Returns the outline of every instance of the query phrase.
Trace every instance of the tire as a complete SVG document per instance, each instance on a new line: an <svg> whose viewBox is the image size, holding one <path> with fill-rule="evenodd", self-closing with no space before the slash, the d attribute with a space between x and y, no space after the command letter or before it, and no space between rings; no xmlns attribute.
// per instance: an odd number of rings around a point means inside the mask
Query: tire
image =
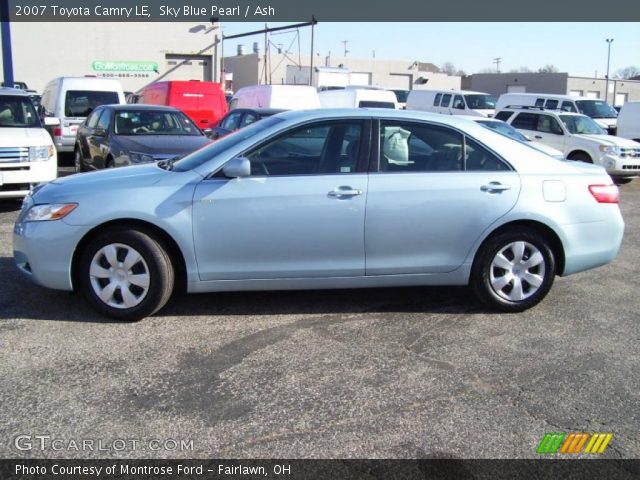
<svg viewBox="0 0 640 480"><path fill-rule="evenodd" d="M77 173L81 173L85 171L82 159L82 155L80 149L81 148L76 148L74 154L74 162L75 172Z"/></svg>
<svg viewBox="0 0 640 480"><path fill-rule="evenodd" d="M173 264L165 248L147 232L122 228L114 228L103 232L89 242L80 254L78 272L78 280L80 289L87 300L97 311L107 316L128 321L137 321L158 311L167 303L173 291L175 279Z"/></svg>
<svg viewBox="0 0 640 480"><path fill-rule="evenodd" d="M634 179L632 178L627 178L613 177L613 180L616 185L624 185L629 183Z"/></svg>
<svg viewBox="0 0 640 480"><path fill-rule="evenodd" d="M105 162L105 168L115 168L115 164L113 158L109 157L108 156Z"/></svg>
<svg viewBox="0 0 640 480"><path fill-rule="evenodd" d="M583 162L592 164L593 162L591 158L588 154L582 152L578 152L573 154L572 154L569 159L570 160L581 161Z"/></svg>
<svg viewBox="0 0 640 480"><path fill-rule="evenodd" d="M487 239L477 253L472 270L470 284L476 295L483 303L492 308L506 312L518 312L523 311L537 304L547 295L554 281L556 270L556 264L553 252L547 239L536 231L528 228L523 228L505 231ZM528 263L532 265L527 268Z"/></svg>

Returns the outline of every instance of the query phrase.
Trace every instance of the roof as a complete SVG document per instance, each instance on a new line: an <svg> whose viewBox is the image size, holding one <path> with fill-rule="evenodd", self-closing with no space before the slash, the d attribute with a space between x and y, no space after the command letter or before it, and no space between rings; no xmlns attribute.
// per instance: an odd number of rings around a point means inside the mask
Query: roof
<svg viewBox="0 0 640 480"><path fill-rule="evenodd" d="M535 113L548 113L561 115L580 116L582 117L587 116L581 113L575 112L569 112L564 110L558 109L546 109L541 107L527 106L504 106L496 111L502 111L506 110L513 111L517 111Z"/></svg>
<svg viewBox="0 0 640 480"><path fill-rule="evenodd" d="M30 93L26 92L25 90L12 88L8 87L0 87L0 95L6 95L19 96L30 97Z"/></svg>
<svg viewBox="0 0 640 480"><path fill-rule="evenodd" d="M181 111L175 107L159 105L139 104L111 104L109 105L102 105L102 107L108 107L116 111L133 111L137 110L142 111Z"/></svg>
<svg viewBox="0 0 640 480"><path fill-rule="evenodd" d="M269 116L273 115L287 111L286 109L270 108L238 108L229 111L229 113L236 112L251 112L259 114L257 115Z"/></svg>

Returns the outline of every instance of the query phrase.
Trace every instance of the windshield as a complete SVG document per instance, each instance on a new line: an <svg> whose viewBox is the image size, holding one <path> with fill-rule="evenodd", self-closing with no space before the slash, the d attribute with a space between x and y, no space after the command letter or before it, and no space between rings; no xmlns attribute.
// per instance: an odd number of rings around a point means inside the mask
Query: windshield
<svg viewBox="0 0 640 480"><path fill-rule="evenodd" d="M568 130L572 134L589 134L604 135L607 133L599 126L590 117L578 115L560 115L560 118Z"/></svg>
<svg viewBox="0 0 640 480"><path fill-rule="evenodd" d="M0 127L9 127L22 128L41 127L40 121L37 115L32 102L29 97L23 96L6 96L4 95L0 97Z"/></svg>
<svg viewBox="0 0 640 480"><path fill-rule="evenodd" d="M479 123L485 127L495 131L509 137L522 142L527 142L529 141L524 135L508 124L503 122L495 121L480 121L476 122Z"/></svg>
<svg viewBox="0 0 640 480"><path fill-rule="evenodd" d="M466 102L468 108L474 110L495 109L496 101L495 97L491 95L483 94L468 94L464 95Z"/></svg>
<svg viewBox="0 0 640 480"><path fill-rule="evenodd" d="M99 106L109 104L119 104L118 92L100 91L74 91L70 90L66 92L65 103L65 117L86 117L90 114L92 110Z"/></svg>
<svg viewBox="0 0 640 480"><path fill-rule="evenodd" d="M192 153L175 163L173 170L181 172L191 170L214 158L218 155L251 137L265 130L282 121L279 117L268 117L252 124L245 128L241 129L229 134L207 146Z"/></svg>
<svg viewBox="0 0 640 480"><path fill-rule="evenodd" d="M581 114L582 113L592 118L617 118L617 113L613 107L606 102L601 100L575 100Z"/></svg>
<svg viewBox="0 0 640 480"><path fill-rule="evenodd" d="M127 110L125 111L116 111L114 131L115 135L124 135L128 136L139 135L177 135L198 136L202 135L201 131L195 126L187 116L180 112L167 111Z"/></svg>

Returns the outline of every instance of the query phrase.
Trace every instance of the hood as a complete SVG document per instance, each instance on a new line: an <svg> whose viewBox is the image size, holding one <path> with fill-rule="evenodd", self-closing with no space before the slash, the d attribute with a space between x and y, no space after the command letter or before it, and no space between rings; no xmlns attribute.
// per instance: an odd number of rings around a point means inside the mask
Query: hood
<svg viewBox="0 0 640 480"><path fill-rule="evenodd" d="M593 118L593 119L597 124L605 129L609 127L616 126L617 124L617 118Z"/></svg>
<svg viewBox="0 0 640 480"><path fill-rule="evenodd" d="M25 147L49 145L52 144L52 140L47 131L42 128L37 127L23 128L0 127L0 147Z"/></svg>
<svg viewBox="0 0 640 480"><path fill-rule="evenodd" d="M495 112L495 110L493 109L474 109L473 111L479 114L480 116L485 117L491 118L494 116Z"/></svg>
<svg viewBox="0 0 640 480"><path fill-rule="evenodd" d="M168 172L158 167L154 164L139 165L113 169L107 169L61 177L50 182L49 184L63 186L67 189L78 188L84 189L109 188L116 188L122 186L127 186L134 184L143 187L150 185L156 182Z"/></svg>
<svg viewBox="0 0 640 480"><path fill-rule="evenodd" d="M608 135L602 135L580 134L579 137L588 139L601 144L611 146L616 146L628 148L640 148L640 143L636 142L632 140L616 136Z"/></svg>
<svg viewBox="0 0 640 480"><path fill-rule="evenodd" d="M211 142L210 138L203 136L171 135L137 135L135 136L118 136L117 139L122 148L130 152L136 152L148 154L152 156L166 156L181 155L190 153Z"/></svg>

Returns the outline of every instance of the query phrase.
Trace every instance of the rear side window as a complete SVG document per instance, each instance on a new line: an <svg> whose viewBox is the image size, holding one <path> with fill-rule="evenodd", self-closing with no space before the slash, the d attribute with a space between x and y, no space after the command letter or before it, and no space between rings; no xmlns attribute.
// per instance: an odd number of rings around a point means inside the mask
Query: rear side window
<svg viewBox="0 0 640 480"><path fill-rule="evenodd" d="M390 121L381 122L380 133L380 172L422 172L459 171L463 170L463 135L453 130L439 126Z"/></svg>
<svg viewBox="0 0 640 480"><path fill-rule="evenodd" d="M506 121L512 116L513 112L507 111L501 111L495 115L495 118L499 120Z"/></svg>
<svg viewBox="0 0 640 480"><path fill-rule="evenodd" d="M118 92L98 91L74 90L67 90L65 97L65 117L86 117L97 107L103 105L119 103Z"/></svg>
<svg viewBox="0 0 640 480"><path fill-rule="evenodd" d="M441 106L444 107L448 107L452 96L451 94L444 94L441 102Z"/></svg>
<svg viewBox="0 0 640 480"><path fill-rule="evenodd" d="M545 104L545 108L548 109L557 109L558 107L559 101L557 100L547 100Z"/></svg>
<svg viewBox="0 0 640 480"><path fill-rule="evenodd" d="M434 100L433 106L439 106L441 101L442 95L441 93L437 93Z"/></svg>
<svg viewBox="0 0 640 480"><path fill-rule="evenodd" d="M517 129L532 130L532 131L536 130L537 126L537 115L529 113L519 113L510 124Z"/></svg>
<svg viewBox="0 0 640 480"><path fill-rule="evenodd" d="M540 108L544 106L544 99L542 98L538 98L537 100L536 98L535 106Z"/></svg>
<svg viewBox="0 0 640 480"><path fill-rule="evenodd" d="M465 152L465 162L467 171L506 171L510 169L504 162L480 144L468 137L465 137L465 143L466 147Z"/></svg>

